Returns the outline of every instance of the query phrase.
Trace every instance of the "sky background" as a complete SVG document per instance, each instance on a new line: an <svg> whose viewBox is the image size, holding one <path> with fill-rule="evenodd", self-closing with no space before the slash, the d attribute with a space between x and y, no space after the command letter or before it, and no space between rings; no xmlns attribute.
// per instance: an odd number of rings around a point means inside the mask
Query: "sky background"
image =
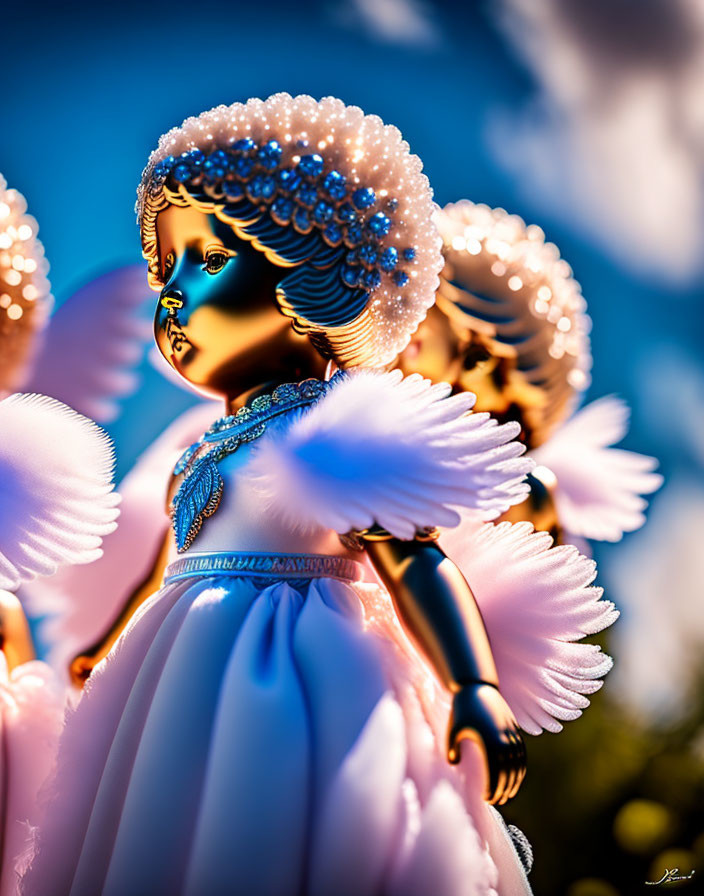
<svg viewBox="0 0 704 896"><path fill-rule="evenodd" d="M415 0L320 0L316 2L123 2L117 6L80 3L58 8L25 1L2 11L0 108L0 172L22 193L39 224L59 305L81 284L104 271L141 260L133 209L137 182L161 133L209 107L281 91L337 96L398 126L424 165L439 204L466 198L503 208L541 226L572 266L590 308L594 365L588 400L615 392L632 407L632 427L624 447L658 456L667 483L654 499L647 527L618 545L596 546L601 582L623 612L608 645L617 662L605 691L633 714L655 726L671 723L690 708L704 649L704 554L700 545L704 521L704 310L704 229L704 6L697 0L500 0L489 3L422 3ZM108 427L117 445L119 475L127 471L138 454L194 398L165 382L145 357L139 390L123 401L121 415ZM145 289L145 312L155 298ZM698 746L704 762L704 726Z"/></svg>

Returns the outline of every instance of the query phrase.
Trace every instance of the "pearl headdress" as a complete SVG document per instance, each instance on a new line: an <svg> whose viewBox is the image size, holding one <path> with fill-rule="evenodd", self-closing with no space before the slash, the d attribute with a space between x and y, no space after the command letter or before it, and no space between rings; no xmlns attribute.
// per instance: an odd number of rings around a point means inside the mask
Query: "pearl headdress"
<svg viewBox="0 0 704 896"><path fill-rule="evenodd" d="M295 287L301 302L283 296L283 310L295 319L297 327L327 346L327 353L343 364L385 365L403 349L434 300L442 262L439 237L431 219L435 206L420 160L410 153L398 130L330 96L318 101L309 96L279 95L218 107L188 120L163 136L149 160L138 191L137 210L151 287L161 289L155 216L170 203L186 205L199 190L197 206L231 224L239 236L270 248L260 234L266 226L289 232L300 248L303 236L317 242L299 269L312 267L329 272L323 288L317 288L300 273Z"/></svg>
<svg viewBox="0 0 704 896"><path fill-rule="evenodd" d="M469 316L471 328L515 350L517 367L530 383L544 390L547 400L542 412L545 431L567 417L590 382L591 358L589 340L590 322L580 287L554 244L546 242L542 229L504 211L463 200L446 206L434 216L442 238L446 264L441 277L440 295L450 300Z"/></svg>
<svg viewBox="0 0 704 896"><path fill-rule="evenodd" d="M26 214L27 202L17 190L7 188L6 180L0 174L0 395L13 390L21 384L25 370L35 347L35 333L46 324L51 306L50 286L46 276L48 267L41 242L37 238L38 227L35 219Z"/></svg>

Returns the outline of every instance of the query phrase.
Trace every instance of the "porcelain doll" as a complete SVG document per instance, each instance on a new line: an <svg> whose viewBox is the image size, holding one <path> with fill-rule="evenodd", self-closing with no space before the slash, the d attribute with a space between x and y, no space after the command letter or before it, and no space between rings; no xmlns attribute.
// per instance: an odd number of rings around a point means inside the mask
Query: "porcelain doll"
<svg viewBox="0 0 704 896"><path fill-rule="evenodd" d="M470 414L472 395L449 396L449 386L381 370L401 351L434 297L441 260L427 181L396 130L338 101L279 95L206 112L164 136L148 164L139 193L138 214L151 285L160 293L155 320L156 342L173 367L193 384L225 399L227 411L177 461L168 499L174 526L157 565L167 563L162 587L139 607L110 653L94 670L63 735L50 803L38 834L36 855L23 881L24 893L521 893L530 889L506 830L482 798L501 803L517 792L525 771L522 736L501 691L488 639L470 587L436 544L435 527L456 525L461 507L493 516L525 496L526 464L514 424L498 425L485 414ZM339 372L324 379L331 360Z"/></svg>
<svg viewBox="0 0 704 896"><path fill-rule="evenodd" d="M656 490L662 482L654 459L611 447L625 437L629 410L617 397L605 397L574 413L578 402L590 382L589 320L580 287L554 244L546 243L541 229L503 211L464 200L444 207L436 215L445 261L436 303L398 360L400 369L452 383L455 392L470 391L477 395L477 409L492 412L498 419L519 421L522 439L537 465L530 476L531 494L526 503L512 507L506 519L528 520L560 541L572 542L589 551L585 539L616 541L643 524L646 502L642 496Z"/></svg>
<svg viewBox="0 0 704 896"><path fill-rule="evenodd" d="M503 692L523 731L536 735L544 729L557 733L564 722L578 717L610 667L611 660L594 645L575 643L612 623L618 614L593 585L595 564L571 549L551 547L551 540L528 525L485 527L476 516L464 515L461 526L442 534L442 544L470 581L490 639ZM474 274L475 290L496 291L497 274L489 269L496 259L486 248L497 249L488 237L491 233L504 254L511 241L535 254L525 260L528 273L539 259L543 272L539 281L531 281L532 296L548 284L566 294L579 337L559 359L549 355L547 337L560 332L550 321L534 319L519 291L506 287L503 333L510 325L528 333L539 326L540 342L531 355L540 357L539 370L529 370L530 384L512 365L503 377L509 383L501 400L494 386L487 397L487 386L495 381L481 372L498 360L466 369L468 316L450 301L452 288L448 259L437 310L433 307L401 359L410 364L414 354L427 368L428 358L435 358L437 375L449 377L458 389L474 385L495 411L506 412L508 394L521 394L531 426L522 424L534 445L551 417L563 417L579 383L585 385L589 362L583 300L575 284L534 227L526 229L513 217L465 202L439 216L446 258L466 257L475 267L460 267L465 281L478 266L487 283ZM104 540L102 559L90 565L67 567L56 575L31 584L31 605L48 613L40 628L56 669L65 674L70 665L74 682L80 685L114 643L133 612L160 584L164 563L156 564L169 524L163 509L165 484L178 457L202 433L217 414L217 402L204 401L178 419L153 443L120 485L122 513L118 529ZM58 338L60 346L73 333L91 328L91 341L103 342L101 351L115 362L135 354L128 341L137 332L129 322L129 271L114 282L107 277L70 300L44 351L42 360ZM505 367L517 351L494 338L487 342ZM553 526L554 506L545 500L542 522L533 501L531 519L549 529ZM494 333L496 325L483 323L475 316L471 322L475 340L480 332ZM464 228L459 236L450 211L468 228L473 220L470 243ZM110 310L101 310L99 289L108 290ZM107 314L125 317L109 327L103 326ZM115 342L105 347L106 330L115 332ZM115 287L122 284L123 299L115 301ZM526 504L511 509L515 516L526 510ZM100 377L110 384L116 377ZM524 346L522 367L528 354Z"/></svg>

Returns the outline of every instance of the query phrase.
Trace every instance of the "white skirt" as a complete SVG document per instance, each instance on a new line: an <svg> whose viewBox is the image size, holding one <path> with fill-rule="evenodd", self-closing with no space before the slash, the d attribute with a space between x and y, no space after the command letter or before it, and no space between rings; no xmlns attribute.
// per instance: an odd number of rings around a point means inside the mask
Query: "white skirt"
<svg viewBox="0 0 704 896"><path fill-rule="evenodd" d="M502 821L482 800L481 760L474 748L467 749L459 768L450 767L443 755L447 704L440 704L424 663L376 612L388 596L377 586L358 584L356 565L347 559L239 554L180 560L169 569L164 587L143 606L106 660L97 667L63 735L51 800L38 833L35 856L22 884L26 896L220 896L328 896L524 894L531 891Z"/></svg>

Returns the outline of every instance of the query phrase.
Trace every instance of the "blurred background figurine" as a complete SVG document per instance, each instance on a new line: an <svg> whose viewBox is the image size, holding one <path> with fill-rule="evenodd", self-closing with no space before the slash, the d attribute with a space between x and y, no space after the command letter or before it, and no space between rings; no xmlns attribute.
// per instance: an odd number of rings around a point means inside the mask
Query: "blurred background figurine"
<svg viewBox="0 0 704 896"><path fill-rule="evenodd" d="M587 539L613 541L643 525L646 502L641 495L655 491L662 482L654 459L612 447L626 435L629 410L621 400L607 396L577 411L578 401L590 383L591 357L589 343L590 322L581 290L555 244L546 243L542 229L504 211L465 200L445 206L436 216L445 262L436 303L397 362L403 373L417 372L434 380L451 382L454 393L469 391L477 394L476 410L487 411L501 421L519 421L522 441L537 464L529 476L530 494L525 503L513 506L504 517L510 521L528 520L560 542L573 542L588 552Z"/></svg>
<svg viewBox="0 0 704 896"><path fill-rule="evenodd" d="M36 357L38 335L44 329L51 303L42 246L37 237L36 222L27 214L23 197L0 177L0 267L3 283L0 299L0 389L5 397L0 400L0 602L0 736L2 740L0 807L0 893L4 896L16 895L21 867L27 855L33 830L39 822L38 790L52 768L65 706L65 687L49 666L36 659L32 635L22 606L15 593L21 584L40 576L51 576L60 566L89 563L99 557L102 537L115 529L117 497L112 493L111 480L114 458L110 439L93 423L61 403L41 395L8 394L25 381Z"/></svg>

